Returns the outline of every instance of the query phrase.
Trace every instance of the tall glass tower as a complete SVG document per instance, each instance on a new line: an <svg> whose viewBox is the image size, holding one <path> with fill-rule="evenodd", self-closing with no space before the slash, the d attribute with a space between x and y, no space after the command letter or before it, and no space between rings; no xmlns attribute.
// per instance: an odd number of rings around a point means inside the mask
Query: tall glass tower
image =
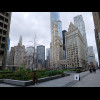
<svg viewBox="0 0 100 100"><path fill-rule="evenodd" d="M8 39L8 50L10 50L10 36Z"/></svg>
<svg viewBox="0 0 100 100"><path fill-rule="evenodd" d="M60 16L59 12L50 12L51 24L51 34L52 32L53 25L55 21L58 23L59 31L59 35L62 40L62 22L60 20Z"/></svg>
<svg viewBox="0 0 100 100"><path fill-rule="evenodd" d="M85 23L83 19L83 16L81 15L77 15L79 16L74 17L74 24L79 30L85 41L86 50L87 60L88 62L88 45L87 40L85 27Z"/></svg>

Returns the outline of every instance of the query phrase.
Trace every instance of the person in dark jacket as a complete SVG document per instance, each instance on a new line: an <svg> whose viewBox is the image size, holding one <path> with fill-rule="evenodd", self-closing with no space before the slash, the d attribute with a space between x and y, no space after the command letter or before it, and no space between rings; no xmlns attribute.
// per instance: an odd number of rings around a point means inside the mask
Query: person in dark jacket
<svg viewBox="0 0 100 100"><path fill-rule="evenodd" d="M33 75L33 80L34 84L38 84L38 82L37 73L35 71Z"/></svg>
<svg viewBox="0 0 100 100"><path fill-rule="evenodd" d="M90 70L90 73L92 73L92 69L90 68L89 72Z"/></svg>

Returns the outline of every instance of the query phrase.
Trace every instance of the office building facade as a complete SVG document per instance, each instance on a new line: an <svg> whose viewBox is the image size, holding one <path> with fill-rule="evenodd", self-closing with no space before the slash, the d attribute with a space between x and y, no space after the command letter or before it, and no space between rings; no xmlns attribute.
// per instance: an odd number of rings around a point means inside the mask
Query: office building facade
<svg viewBox="0 0 100 100"><path fill-rule="evenodd" d="M8 52L10 49L10 36L8 39Z"/></svg>
<svg viewBox="0 0 100 100"><path fill-rule="evenodd" d="M84 39L81 34L77 27L74 26L73 23L70 23L68 31L66 34L66 45L67 49L66 47L67 60L66 58L67 64L67 68L75 68L79 67L83 69L86 69L86 58L85 47L85 43Z"/></svg>
<svg viewBox="0 0 100 100"><path fill-rule="evenodd" d="M45 46L41 45L39 46L37 46L37 59L38 63L40 63L42 67L45 67Z"/></svg>
<svg viewBox="0 0 100 100"><path fill-rule="evenodd" d="M59 29L58 24L55 20L53 27L52 33L52 37L53 35L52 40L50 44L50 66L54 68L61 67L60 64L60 60L64 59L63 58L63 45L61 39L59 35Z"/></svg>
<svg viewBox="0 0 100 100"><path fill-rule="evenodd" d="M10 56L10 65L13 65L15 67L21 67L21 65L24 65L25 70L26 69L28 65L28 61L27 54L25 48L24 44L23 46L22 43L22 36L20 36L19 41L17 46L11 47Z"/></svg>
<svg viewBox="0 0 100 100"><path fill-rule="evenodd" d="M92 62L95 67L96 65L95 55L93 50L93 46L89 46L88 49L88 63L90 66Z"/></svg>
<svg viewBox="0 0 100 100"><path fill-rule="evenodd" d="M33 60L34 62L35 49L33 46L29 46L31 47L27 47L26 50L27 55L28 59L28 64L27 68L31 70L34 69L34 64Z"/></svg>
<svg viewBox="0 0 100 100"><path fill-rule="evenodd" d="M100 12L91 12L93 13L93 17L95 29L95 36L97 47L98 54L99 64L100 67Z"/></svg>
<svg viewBox="0 0 100 100"><path fill-rule="evenodd" d="M50 62L50 48L47 48L46 51L46 60L49 60Z"/></svg>
<svg viewBox="0 0 100 100"><path fill-rule="evenodd" d="M66 59L66 52L65 39L65 35L67 31L65 30L62 31L63 43L63 59Z"/></svg>
<svg viewBox="0 0 100 100"><path fill-rule="evenodd" d="M85 27L85 23L83 19L82 15L81 15L74 17L74 24L79 30L85 41L85 45L86 51L85 50L87 58L87 63L88 61L88 47L87 40Z"/></svg>
<svg viewBox="0 0 100 100"><path fill-rule="evenodd" d="M7 51L8 49L8 44L9 34L10 28L11 16L11 12L0 12L0 62L2 62L2 66L1 64L0 69L5 69L6 67Z"/></svg>

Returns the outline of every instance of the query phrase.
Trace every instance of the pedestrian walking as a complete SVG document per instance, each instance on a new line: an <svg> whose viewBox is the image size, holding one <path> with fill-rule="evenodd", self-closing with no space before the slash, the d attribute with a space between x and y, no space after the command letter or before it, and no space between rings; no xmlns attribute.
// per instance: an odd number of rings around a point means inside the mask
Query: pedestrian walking
<svg viewBox="0 0 100 100"><path fill-rule="evenodd" d="M96 68L94 66L93 71L94 72L96 73Z"/></svg>
<svg viewBox="0 0 100 100"><path fill-rule="evenodd" d="M79 82L80 80L80 74L79 76Z"/></svg>
<svg viewBox="0 0 100 100"><path fill-rule="evenodd" d="M89 69L90 73L92 73L92 69L91 68Z"/></svg>
<svg viewBox="0 0 100 100"><path fill-rule="evenodd" d="M96 68L94 68L94 72L96 73Z"/></svg>
<svg viewBox="0 0 100 100"><path fill-rule="evenodd" d="M38 82L37 73L35 72L34 71L33 78L34 85L38 84Z"/></svg>

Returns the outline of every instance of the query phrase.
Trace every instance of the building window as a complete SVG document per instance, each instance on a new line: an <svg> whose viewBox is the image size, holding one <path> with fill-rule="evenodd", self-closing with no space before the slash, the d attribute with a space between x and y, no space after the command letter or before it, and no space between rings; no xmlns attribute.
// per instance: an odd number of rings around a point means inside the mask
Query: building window
<svg viewBox="0 0 100 100"><path fill-rule="evenodd" d="M4 24L4 28L7 29L7 25Z"/></svg>
<svg viewBox="0 0 100 100"><path fill-rule="evenodd" d="M3 21L4 21L4 16L3 18L0 14L0 20Z"/></svg>
<svg viewBox="0 0 100 100"><path fill-rule="evenodd" d="M6 38L4 37L2 37L2 41L5 42Z"/></svg>
<svg viewBox="0 0 100 100"><path fill-rule="evenodd" d="M2 30L0 28L0 34L2 34Z"/></svg>
<svg viewBox="0 0 100 100"><path fill-rule="evenodd" d="M6 12L5 16L6 15L8 17L9 17L9 13Z"/></svg>
<svg viewBox="0 0 100 100"><path fill-rule="evenodd" d="M3 27L3 23L1 21L0 23L0 27Z"/></svg>
<svg viewBox="0 0 100 100"><path fill-rule="evenodd" d="M4 51L0 51L0 56L3 56L4 55Z"/></svg>
<svg viewBox="0 0 100 100"><path fill-rule="evenodd" d="M0 37L0 43L1 41L1 35Z"/></svg>
<svg viewBox="0 0 100 100"><path fill-rule="evenodd" d="M4 49L5 48L5 44L1 44L1 48Z"/></svg>
<svg viewBox="0 0 100 100"><path fill-rule="evenodd" d="M3 30L3 35L6 35L7 32Z"/></svg>
<svg viewBox="0 0 100 100"><path fill-rule="evenodd" d="M6 18L5 17L5 22L8 23L8 19Z"/></svg>

